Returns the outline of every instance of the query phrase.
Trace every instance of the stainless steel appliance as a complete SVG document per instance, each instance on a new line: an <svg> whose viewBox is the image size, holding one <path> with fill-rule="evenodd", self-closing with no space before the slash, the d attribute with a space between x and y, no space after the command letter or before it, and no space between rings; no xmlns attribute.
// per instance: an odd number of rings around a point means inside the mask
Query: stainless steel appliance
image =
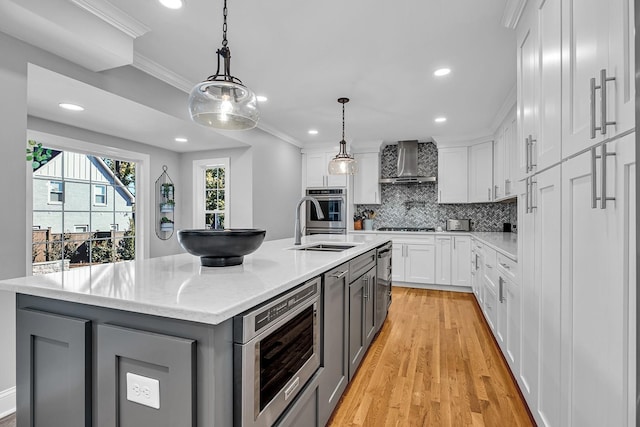
<svg viewBox="0 0 640 427"><path fill-rule="evenodd" d="M306 203L306 234L346 234L346 228L347 224L346 217L346 188L319 188L317 189L306 189L306 195L315 198L320 205L325 218L320 218L314 206L309 202Z"/></svg>
<svg viewBox="0 0 640 427"><path fill-rule="evenodd" d="M471 231L471 219L448 219L446 223L446 227L447 231Z"/></svg>
<svg viewBox="0 0 640 427"><path fill-rule="evenodd" d="M272 426L284 412L320 366L320 327L319 310L320 278L316 278L259 307L233 318L234 338L234 425L245 427L263 427Z"/></svg>
<svg viewBox="0 0 640 427"><path fill-rule="evenodd" d="M377 249L377 265L376 274L377 278L375 294L375 316L376 334L381 328L383 323L387 316L388 310L392 300L391 291L392 259L392 245L390 242Z"/></svg>
<svg viewBox="0 0 640 427"><path fill-rule="evenodd" d="M398 156L397 167L397 177L381 178L378 183L405 184L418 184L432 182L436 182L436 176L418 176L418 153L419 149L417 140L410 140L408 141L399 141L397 151Z"/></svg>

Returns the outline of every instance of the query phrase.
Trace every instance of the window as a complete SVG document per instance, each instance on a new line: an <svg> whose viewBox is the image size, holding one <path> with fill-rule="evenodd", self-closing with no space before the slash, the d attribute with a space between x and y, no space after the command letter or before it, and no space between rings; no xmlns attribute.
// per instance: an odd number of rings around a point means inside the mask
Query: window
<svg viewBox="0 0 640 427"><path fill-rule="evenodd" d="M107 202L107 189L106 185L94 185L93 190L94 188L94 204L98 206L106 206Z"/></svg>
<svg viewBox="0 0 640 427"><path fill-rule="evenodd" d="M64 202L63 182L59 181L49 181L49 203L59 204Z"/></svg>
<svg viewBox="0 0 640 427"><path fill-rule="evenodd" d="M129 161L76 152L51 150L53 154L47 163L32 166L33 212L32 224L37 224L41 229L32 229L32 258L33 274L64 270L84 265L101 264L135 259L136 253L136 179L137 163Z"/></svg>
<svg viewBox="0 0 640 427"><path fill-rule="evenodd" d="M213 167L208 167L205 171L205 181L204 185L205 193L205 227L209 228L225 228L225 208L226 204L225 199L226 168L221 165Z"/></svg>

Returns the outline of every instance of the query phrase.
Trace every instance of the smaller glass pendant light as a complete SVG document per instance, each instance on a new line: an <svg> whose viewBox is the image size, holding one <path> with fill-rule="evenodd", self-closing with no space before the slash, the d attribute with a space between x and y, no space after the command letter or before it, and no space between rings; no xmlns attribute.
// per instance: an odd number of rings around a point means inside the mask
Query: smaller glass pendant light
<svg viewBox="0 0 640 427"><path fill-rule="evenodd" d="M349 99L344 97L337 100L337 101L342 104L342 139L340 143L339 153L329 162L328 169L329 174L334 175L353 175L358 172L357 163L355 159L350 155L346 151L345 130L345 109L344 104L350 101Z"/></svg>
<svg viewBox="0 0 640 427"><path fill-rule="evenodd" d="M224 130L247 130L255 127L259 119L259 113L256 95L250 89L243 85L241 80L230 74L230 61L231 57L230 50L227 46L227 2L224 0L223 15L224 19L222 48L217 51L217 69L216 74L209 77L204 81L196 85L191 91L189 99L189 109L192 120L202 125ZM221 57L223 64L223 73L220 73Z"/></svg>

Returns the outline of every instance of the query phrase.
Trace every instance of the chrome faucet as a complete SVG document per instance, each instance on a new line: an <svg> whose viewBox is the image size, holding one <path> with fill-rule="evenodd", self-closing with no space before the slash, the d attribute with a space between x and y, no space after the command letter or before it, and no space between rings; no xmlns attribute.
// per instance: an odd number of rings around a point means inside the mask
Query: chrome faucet
<svg viewBox="0 0 640 427"><path fill-rule="evenodd" d="M304 196L299 202L296 208L295 228L294 232L294 236L295 240L294 245L301 245L301 233L302 235L300 220L300 209L302 205L305 201L310 201L314 203L317 214L318 219L323 219L324 217L322 210L318 201L314 197L308 196Z"/></svg>

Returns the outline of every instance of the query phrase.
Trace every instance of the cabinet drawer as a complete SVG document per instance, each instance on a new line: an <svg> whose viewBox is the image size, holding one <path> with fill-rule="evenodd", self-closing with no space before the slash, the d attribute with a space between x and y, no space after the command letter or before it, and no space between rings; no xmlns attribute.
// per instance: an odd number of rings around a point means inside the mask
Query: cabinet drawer
<svg viewBox="0 0 640 427"><path fill-rule="evenodd" d="M518 267L517 262L507 257L502 254L498 253L497 256L497 268L501 273L506 275L509 279L515 280L517 276Z"/></svg>
<svg viewBox="0 0 640 427"><path fill-rule="evenodd" d="M374 249L364 254L359 256L353 260L349 262L350 280L348 281L352 282L356 280L375 265L376 261L376 250Z"/></svg>
<svg viewBox="0 0 640 427"><path fill-rule="evenodd" d="M484 247L484 274L487 280L487 284L491 286L496 293L498 277L497 266L497 255L496 251L488 247Z"/></svg>
<svg viewBox="0 0 640 427"><path fill-rule="evenodd" d="M491 330L494 331L497 324L497 294L489 287L485 286L484 293L483 312Z"/></svg>
<svg viewBox="0 0 640 427"><path fill-rule="evenodd" d="M393 244L435 244L435 235L426 235L422 236L418 235L396 235L398 234L390 236L392 240Z"/></svg>

